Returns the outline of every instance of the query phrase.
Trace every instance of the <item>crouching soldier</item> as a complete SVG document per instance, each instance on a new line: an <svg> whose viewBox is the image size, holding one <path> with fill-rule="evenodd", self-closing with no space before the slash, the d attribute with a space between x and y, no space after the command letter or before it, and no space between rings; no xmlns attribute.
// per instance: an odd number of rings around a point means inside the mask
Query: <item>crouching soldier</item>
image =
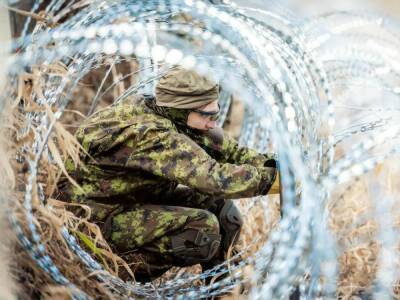
<svg viewBox="0 0 400 300"><path fill-rule="evenodd" d="M218 96L218 85L192 71L176 68L165 74L157 83L155 97L143 95L136 96L122 103L99 111L88 118L76 132L76 137L88 154L81 158L86 168L77 168L68 160L66 166L68 171L79 184L80 188L65 182L60 183L60 193L64 199L90 206L92 211L91 219L101 227L106 240L120 253L134 250L145 258L144 262L138 264L135 270L136 279L140 281L153 280L173 266L188 266L200 263L204 270L222 262L225 258L228 248L237 241L243 220L232 199L264 195L268 193L277 176L277 163L273 154L260 154L250 149L238 146L236 141L224 135L222 129L217 127L216 121L219 113Z"/></svg>

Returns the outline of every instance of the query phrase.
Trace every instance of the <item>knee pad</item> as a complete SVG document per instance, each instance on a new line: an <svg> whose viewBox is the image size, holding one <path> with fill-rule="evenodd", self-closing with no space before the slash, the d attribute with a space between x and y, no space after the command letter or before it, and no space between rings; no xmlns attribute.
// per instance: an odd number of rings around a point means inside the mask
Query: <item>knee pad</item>
<svg viewBox="0 0 400 300"><path fill-rule="evenodd" d="M212 259L220 248L221 235L217 234L203 232L203 231L195 229L188 229L184 231L171 237L172 248L172 252L175 257L179 259L179 263L183 266L187 265L191 265L204 262L207 262Z"/></svg>
<svg viewBox="0 0 400 300"><path fill-rule="evenodd" d="M237 241L243 224L243 220L241 215L238 209L235 205L232 200L226 200L224 205L221 210L219 215L219 219L223 237L222 244L223 250L227 251L231 245L235 244Z"/></svg>

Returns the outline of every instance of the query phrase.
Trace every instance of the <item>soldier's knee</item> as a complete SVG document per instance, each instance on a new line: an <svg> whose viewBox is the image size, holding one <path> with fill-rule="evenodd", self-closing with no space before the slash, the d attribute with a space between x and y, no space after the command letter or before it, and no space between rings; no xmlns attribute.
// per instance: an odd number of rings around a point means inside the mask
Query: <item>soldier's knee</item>
<svg viewBox="0 0 400 300"><path fill-rule="evenodd" d="M185 229L181 232L176 234L171 237L172 249L172 253L179 261L180 265L191 265L204 262L207 262L215 256L220 248L221 240L221 236L219 233L219 223L217 217L213 214L207 211L201 211L201 219L194 220L185 225Z"/></svg>
<svg viewBox="0 0 400 300"><path fill-rule="evenodd" d="M243 224L243 220L240 212L232 200L226 200L221 210L220 209L219 217L220 225L222 228L223 237L222 244L223 249L227 250L232 244L235 244L238 238Z"/></svg>

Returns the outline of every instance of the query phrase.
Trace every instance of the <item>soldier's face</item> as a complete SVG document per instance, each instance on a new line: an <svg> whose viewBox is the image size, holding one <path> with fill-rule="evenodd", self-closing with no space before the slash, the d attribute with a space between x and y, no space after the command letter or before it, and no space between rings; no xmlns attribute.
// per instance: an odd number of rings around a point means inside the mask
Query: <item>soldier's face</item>
<svg viewBox="0 0 400 300"><path fill-rule="evenodd" d="M213 116L208 116L203 114L197 111L209 112L216 112L219 110L218 101L215 101L201 107L195 112L194 111L189 113L188 117L187 124L189 127L201 130L205 130L206 131L217 127L217 122L215 121Z"/></svg>

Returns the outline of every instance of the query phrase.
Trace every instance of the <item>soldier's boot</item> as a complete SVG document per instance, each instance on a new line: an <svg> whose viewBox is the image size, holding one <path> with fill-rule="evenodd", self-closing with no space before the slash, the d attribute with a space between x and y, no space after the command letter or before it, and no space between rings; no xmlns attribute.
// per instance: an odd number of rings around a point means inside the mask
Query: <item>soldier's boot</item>
<svg viewBox="0 0 400 300"><path fill-rule="evenodd" d="M203 272L212 268L222 263L229 258L228 254L234 255L235 251L231 249L236 243L239 237L243 222L242 216L232 200L226 200L220 199L215 202L214 206L210 208L210 211L214 212L218 217L220 225L220 230L222 237L222 241L221 246L217 254L210 260L201 264L202 266ZM209 284L213 279L211 276L206 279L206 284ZM226 275L220 278L216 278L215 280L220 280L226 277ZM239 262L237 261L232 261L233 265Z"/></svg>

